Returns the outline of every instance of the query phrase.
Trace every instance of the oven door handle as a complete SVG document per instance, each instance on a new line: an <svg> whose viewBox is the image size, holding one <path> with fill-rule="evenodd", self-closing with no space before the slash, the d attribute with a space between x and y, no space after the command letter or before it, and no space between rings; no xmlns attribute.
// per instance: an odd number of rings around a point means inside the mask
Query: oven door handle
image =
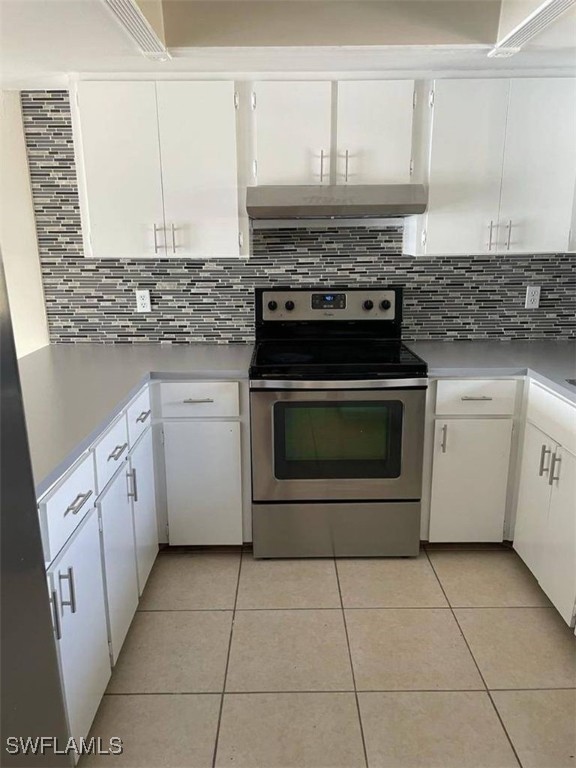
<svg viewBox="0 0 576 768"><path fill-rule="evenodd" d="M426 388L429 380L425 377L419 378L364 380L346 380L318 381L296 380L278 380L256 379L250 380L250 390L345 390L368 389L395 389Z"/></svg>

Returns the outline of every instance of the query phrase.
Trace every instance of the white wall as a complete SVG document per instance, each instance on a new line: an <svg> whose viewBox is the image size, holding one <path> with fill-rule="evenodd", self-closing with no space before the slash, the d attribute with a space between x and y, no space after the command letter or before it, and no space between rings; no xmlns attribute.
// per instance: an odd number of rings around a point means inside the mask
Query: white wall
<svg viewBox="0 0 576 768"><path fill-rule="evenodd" d="M41 275L31 191L24 139L19 92L0 92L0 244L4 265L17 354L20 357L48 344L49 340Z"/></svg>

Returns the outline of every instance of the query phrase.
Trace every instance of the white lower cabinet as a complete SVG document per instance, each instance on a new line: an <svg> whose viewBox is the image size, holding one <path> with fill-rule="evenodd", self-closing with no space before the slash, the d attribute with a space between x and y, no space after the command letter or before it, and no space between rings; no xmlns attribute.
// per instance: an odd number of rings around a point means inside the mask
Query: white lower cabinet
<svg viewBox="0 0 576 768"><path fill-rule="evenodd" d="M521 471L521 477L513 546L529 568L537 576L541 571L541 564L543 556L543 541L547 524L547 520L550 503L551 487L548 481L548 474L552 452L555 444L547 435L532 424L528 423L525 432Z"/></svg>
<svg viewBox="0 0 576 768"><path fill-rule="evenodd" d="M511 442L512 420L483 418L479 419L453 419L437 420L435 424L429 541L434 542L502 542L503 536Z"/></svg>
<svg viewBox="0 0 576 768"><path fill-rule="evenodd" d="M137 607L139 597L134 530L127 464L118 473L106 491L102 494L97 503L100 511L102 530L102 547L112 660L115 664Z"/></svg>
<svg viewBox="0 0 576 768"><path fill-rule="evenodd" d="M169 541L170 545L230 545L242 543L242 511L240 423L231 421L188 420L164 422L164 430Z"/></svg>
<svg viewBox="0 0 576 768"><path fill-rule="evenodd" d="M46 572L50 586L55 629L64 695L71 737L77 740L87 735L111 675L107 628L105 597L102 570L98 516L95 510L78 528L62 552Z"/></svg>
<svg viewBox="0 0 576 768"><path fill-rule="evenodd" d="M528 423L526 427L514 539L514 547L538 580L542 588L567 623L572 624L576 599L576 456L560 446L533 424Z"/></svg>
<svg viewBox="0 0 576 768"><path fill-rule="evenodd" d="M130 468L131 493L133 508L135 541L139 591L141 595L158 552L158 526L156 508L155 485L155 473L153 449L153 432L150 427L132 451L129 458Z"/></svg>

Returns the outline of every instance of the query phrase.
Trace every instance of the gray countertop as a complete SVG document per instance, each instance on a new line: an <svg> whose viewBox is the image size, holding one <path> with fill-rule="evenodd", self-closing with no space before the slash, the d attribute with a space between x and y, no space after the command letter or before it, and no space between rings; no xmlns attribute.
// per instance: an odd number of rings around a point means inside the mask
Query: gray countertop
<svg viewBox="0 0 576 768"><path fill-rule="evenodd" d="M207 344L175 345L148 344L122 345L80 344L54 344L21 358L19 363L34 476L38 495L42 494L82 453L145 382L152 378L247 379L252 348L250 344L227 345ZM408 342L410 348L428 362L430 376L492 376L529 374L576 403L576 387L567 384L566 378L576 378L576 341L505 342L494 341Z"/></svg>
<svg viewBox="0 0 576 768"><path fill-rule="evenodd" d="M24 357L19 362L32 465L37 495L41 495L82 453L145 382L151 378L190 378L239 379L247 378L253 346L241 344L222 345L214 344L167 345L156 344L114 345L92 344L52 344Z"/></svg>

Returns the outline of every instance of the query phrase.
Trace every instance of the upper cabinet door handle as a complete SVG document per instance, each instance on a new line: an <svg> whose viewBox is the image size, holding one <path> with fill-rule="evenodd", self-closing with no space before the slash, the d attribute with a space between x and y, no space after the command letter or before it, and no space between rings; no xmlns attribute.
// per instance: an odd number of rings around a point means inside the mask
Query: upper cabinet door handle
<svg viewBox="0 0 576 768"><path fill-rule="evenodd" d="M511 242L511 240L512 220L509 220L508 224L507 237L507 243L506 247L508 252L510 250Z"/></svg>
<svg viewBox="0 0 576 768"><path fill-rule="evenodd" d="M320 155L320 181L322 184L324 177L324 151L322 148Z"/></svg>
<svg viewBox="0 0 576 768"><path fill-rule="evenodd" d="M348 148L345 152L345 182L348 182L349 176L349 152Z"/></svg>

